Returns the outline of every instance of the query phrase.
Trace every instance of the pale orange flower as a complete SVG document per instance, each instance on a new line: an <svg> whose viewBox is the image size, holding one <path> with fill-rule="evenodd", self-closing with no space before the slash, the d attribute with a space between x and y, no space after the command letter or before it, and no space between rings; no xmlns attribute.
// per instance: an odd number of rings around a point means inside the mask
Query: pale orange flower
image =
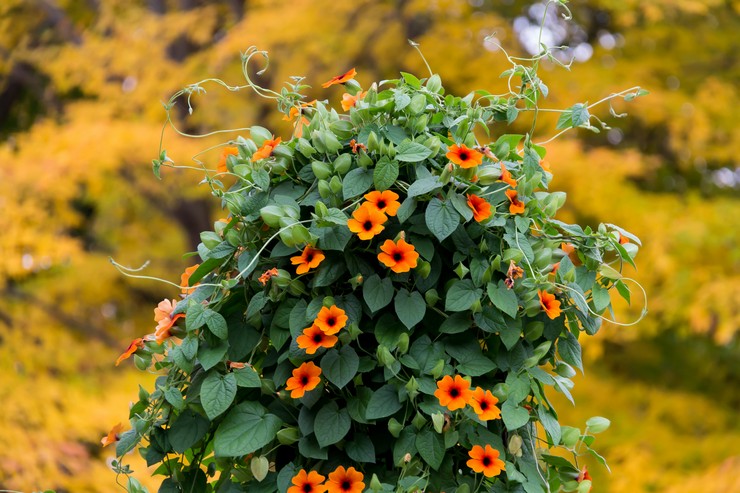
<svg viewBox="0 0 740 493"><path fill-rule="evenodd" d="M498 180L507 183L511 188L516 188L517 182L512 176L510 172L505 168L504 162L500 163L501 170L501 174Z"/></svg>
<svg viewBox="0 0 740 493"><path fill-rule="evenodd" d="M159 303L157 307L154 310L154 319L158 324L155 330L155 338L157 343L161 345L167 338L171 337L170 329L174 326L175 322L181 318L185 318L185 314L181 313L177 314L173 318L172 314L176 307L177 301L165 299Z"/></svg>
<svg viewBox="0 0 740 493"><path fill-rule="evenodd" d="M137 338L132 341L124 352L120 355L116 361L115 365L117 366L124 360L129 358L139 349L144 348L144 340L141 338Z"/></svg>
<svg viewBox="0 0 740 493"><path fill-rule="evenodd" d="M180 287L183 294L191 294L199 284L193 286L189 286L189 279L192 274L201 264L196 264L192 266L187 268L186 268L181 277Z"/></svg>
<svg viewBox="0 0 740 493"><path fill-rule="evenodd" d="M551 168L549 163L543 159L542 158L539 162L540 167L545 171L552 174Z"/></svg>
<svg viewBox="0 0 740 493"><path fill-rule="evenodd" d="M271 156L273 151L281 142L281 137L274 138L273 135L273 139L269 139L265 141L261 147L255 151L251 158L251 161L254 162L267 158Z"/></svg>
<svg viewBox="0 0 740 493"><path fill-rule="evenodd" d="M227 165L227 160L229 156L239 156L239 149L235 146L224 147L217 166L217 171L220 173L224 173L228 172Z"/></svg>
<svg viewBox="0 0 740 493"><path fill-rule="evenodd" d="M278 275L278 270L277 268L273 268L264 272L258 279L258 281L263 285L261 286L266 286L267 282L273 277Z"/></svg>
<svg viewBox="0 0 740 493"><path fill-rule="evenodd" d="M111 429L107 435L101 439L101 443L103 447L107 447L106 446L116 442L119 440L119 435L123 429L123 426L120 422Z"/></svg>
<svg viewBox="0 0 740 493"><path fill-rule="evenodd" d="M322 84L322 88L327 88L333 85L338 84L343 84L351 80L356 76L357 72L355 68L350 69L350 70L343 74L333 77L328 81Z"/></svg>
<svg viewBox="0 0 740 493"><path fill-rule="evenodd" d="M342 98L341 105L344 111L348 111L355 106L358 101L362 99L366 96L367 92L359 92L354 95L348 93L344 93Z"/></svg>

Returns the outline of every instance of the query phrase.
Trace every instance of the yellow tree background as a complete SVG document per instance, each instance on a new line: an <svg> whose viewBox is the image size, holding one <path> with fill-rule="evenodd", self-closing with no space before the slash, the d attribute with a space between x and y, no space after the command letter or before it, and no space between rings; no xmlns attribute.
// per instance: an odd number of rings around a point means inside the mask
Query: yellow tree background
<svg viewBox="0 0 740 493"><path fill-rule="evenodd" d="M543 8L534 2L479 0L293 0L4 0L0 5L0 461L0 489L114 492L116 479L106 464L115 453L98 442L113 424L127 419L127 403L153 379L126 365L114 367L115 358L132 339L153 331L152 310L158 301L178 294L167 285L122 277L107 261L110 256L131 267L151 262L145 274L175 280L189 262L180 255L195 248L199 233L222 215L195 173L165 169L160 183L150 173L164 116L160 102L185 85L215 75L233 84L241 83L239 52L252 45L269 51L273 63L258 83L277 90L291 75L305 75L314 95L338 103L340 90L319 92L319 83L356 65L361 83L395 77L400 70L426 74L423 63L406 39L416 40L449 91L462 95L478 87L501 93L506 81L497 77L509 63L497 43L513 54L524 54ZM651 96L613 108L631 113L627 119L611 118L606 105L595 110L613 129L596 135L580 129L551 143L547 157L555 176L553 188L568 192L568 206L560 219L586 224L619 223L643 239L636 277L648 291L650 313L639 325L627 328L608 325L585 348L587 374L575 382L576 409L561 398L561 421L579 427L589 415L606 415L614 425L598 441L614 473L593 465L594 492L740 492L739 424L740 352L740 172L738 167L740 63L737 54L740 8L739 0L572 0L573 23L548 18L547 41L571 46L566 55L577 57L570 72L546 65L541 75L550 90L547 107L564 108L579 102L591 102L636 84L651 90ZM245 91L233 93L205 85L209 93L195 97L192 117L181 103L176 110L177 124L190 133L261 124L287 139L291 129L268 104ZM194 153L225 139L183 139L168 131L165 146L177 163L187 164ZM632 307L620 306L618 318L634 321L642 307L636 291ZM555 118L544 118L535 141L555 134ZM136 474L156 491L157 483L134 456ZM218 152L203 158L215 169Z"/></svg>

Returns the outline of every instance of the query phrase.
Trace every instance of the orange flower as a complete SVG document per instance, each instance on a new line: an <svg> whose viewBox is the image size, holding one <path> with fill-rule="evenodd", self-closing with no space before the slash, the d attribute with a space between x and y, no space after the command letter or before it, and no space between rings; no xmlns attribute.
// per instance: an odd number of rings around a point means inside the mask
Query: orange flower
<svg viewBox="0 0 740 493"><path fill-rule="evenodd" d="M273 151L281 142L281 137L274 138L274 135L273 139L269 139L265 141L261 147L255 151L251 158L251 161L254 162L267 158L271 156Z"/></svg>
<svg viewBox="0 0 740 493"><path fill-rule="evenodd" d="M221 156L217 166L217 171L220 173L227 173L227 162L228 156L238 156L239 152L237 146L230 146L224 148Z"/></svg>
<svg viewBox="0 0 740 493"><path fill-rule="evenodd" d="M459 146L457 144L450 146L446 156L449 160L463 168L471 168L481 164L483 156L484 155L474 149L469 148L463 144Z"/></svg>
<svg viewBox="0 0 740 493"><path fill-rule="evenodd" d="M538 294L540 302L540 305L546 313L549 318L553 320L559 317L561 313L560 305L561 303L556 299L555 295L542 290L538 290Z"/></svg>
<svg viewBox="0 0 740 493"><path fill-rule="evenodd" d="M552 269L550 273L551 275L555 275L557 272L560 266L560 262L559 262L552 264Z"/></svg>
<svg viewBox="0 0 740 493"><path fill-rule="evenodd" d="M315 389L319 385L320 381L321 369L312 362L305 362L292 371L292 377L287 380L286 390L291 391L291 398L299 398L304 396L305 392Z"/></svg>
<svg viewBox="0 0 740 493"><path fill-rule="evenodd" d="M387 221L386 215L379 211L372 204L368 202L356 209L352 214L352 218L348 220L347 225L351 232L357 233L361 240L369 240L384 230L383 224Z"/></svg>
<svg viewBox="0 0 740 493"><path fill-rule="evenodd" d="M475 444L469 452L470 459L467 461L467 465L476 473L482 473L488 478L498 476L501 472L505 470L505 463L499 458L500 452L486 443L485 448Z"/></svg>
<svg viewBox="0 0 740 493"><path fill-rule="evenodd" d="M472 209L473 213L473 217L476 222L481 222L487 219L491 216L491 204L484 199L473 194L467 194L467 205Z"/></svg>
<svg viewBox="0 0 740 493"><path fill-rule="evenodd" d="M123 430L123 426L121 423L117 423L109 432L108 435L101 439L101 443L103 447L116 442L119 440L119 433Z"/></svg>
<svg viewBox="0 0 740 493"><path fill-rule="evenodd" d="M227 365L230 370L238 369L242 369L246 367L248 363L240 362L236 362L228 360L227 361Z"/></svg>
<svg viewBox="0 0 740 493"><path fill-rule="evenodd" d="M498 399L493 395L491 391L477 387L473 392L469 402L475 412L480 420L485 421L495 419L499 419L501 415L500 409L495 405L498 403Z"/></svg>
<svg viewBox="0 0 740 493"><path fill-rule="evenodd" d="M333 85L338 84L343 84L348 81L353 79L357 73L355 68L353 68L341 75L332 77L330 80L322 84L322 88L327 88Z"/></svg>
<svg viewBox="0 0 740 493"><path fill-rule="evenodd" d="M366 150L366 146L362 143L358 143L355 139L351 139L349 144L351 147L353 153L357 154L359 149L360 150Z"/></svg>
<svg viewBox="0 0 740 493"><path fill-rule="evenodd" d="M577 480L580 484L581 481L588 480L592 480L586 466L585 465L581 471L580 471L578 475Z"/></svg>
<svg viewBox="0 0 740 493"><path fill-rule="evenodd" d="M470 388L470 383L459 375L455 375L454 379L449 374L437 383L438 388L434 393L441 405L446 407L451 411L464 408L468 403L473 394Z"/></svg>
<svg viewBox="0 0 740 493"><path fill-rule="evenodd" d="M315 471L306 472L305 470L301 469L292 479L292 486L287 489L287 493L324 493L327 487L321 484L325 480L324 476Z"/></svg>
<svg viewBox="0 0 740 493"><path fill-rule="evenodd" d="M383 251L378 254L379 261L396 273L400 273L407 272L416 267L419 255L415 250L414 246L401 239L396 243L389 239L379 248Z"/></svg>
<svg viewBox="0 0 740 493"><path fill-rule="evenodd" d="M344 466L339 466L335 471L329 474L329 478L326 485L327 487L327 493L362 493L365 488L365 483L363 481L364 475L353 467L345 470Z"/></svg>
<svg viewBox="0 0 740 493"><path fill-rule="evenodd" d="M542 158L539 162L540 167L545 171L552 174L551 168L549 163L543 159Z"/></svg>
<svg viewBox="0 0 740 493"><path fill-rule="evenodd" d="M183 294L190 294L196 289L194 288L199 285L197 284L194 286L189 286L189 279L192 274L201 264L196 264L192 266L187 268L186 268L181 277L180 287Z"/></svg>
<svg viewBox="0 0 740 493"><path fill-rule="evenodd" d="M571 243L561 243L560 247L563 252L567 254L574 266L578 266L583 265L579 257L575 246Z"/></svg>
<svg viewBox="0 0 740 493"><path fill-rule="evenodd" d="M294 131L293 135L298 138L302 137L303 133L303 126L311 124L310 122L302 113L301 109L295 106L290 108L289 114L284 116L283 119L285 121L295 121L294 126ZM305 103L301 106L304 107L308 105L308 103Z"/></svg>
<svg viewBox="0 0 740 493"><path fill-rule="evenodd" d="M330 307L322 307L313 323L317 326L327 335L333 335L340 331L346 325L348 318L344 310L334 305Z"/></svg>
<svg viewBox="0 0 740 493"><path fill-rule="evenodd" d="M505 193L508 198L510 202L509 210L511 214L516 214L523 213L525 209L525 204L518 199L518 195L517 191L512 189L513 190L506 190Z"/></svg>
<svg viewBox="0 0 740 493"><path fill-rule="evenodd" d="M177 304L176 300L171 300L165 299L159 303L157 307L154 310L154 319L158 324L155 330L155 338L158 344L161 344L168 338L172 336L170 330L178 319L186 317L182 312L173 317L172 313L175 309Z"/></svg>
<svg viewBox="0 0 740 493"><path fill-rule="evenodd" d="M321 250L315 249L309 245L307 245L300 256L291 257L291 264L299 266L295 269L297 274L303 274L316 267L325 259L325 256Z"/></svg>
<svg viewBox="0 0 740 493"><path fill-rule="evenodd" d="M336 336L326 334L318 325L314 324L311 327L304 329L302 335L297 337L296 341L300 349L305 349L307 354L315 354L320 347L330 348L334 346L338 340Z"/></svg>
<svg viewBox="0 0 740 493"><path fill-rule="evenodd" d="M507 271L507 277L513 280L515 279L522 278L524 273L523 269L515 264L513 260L512 260Z"/></svg>
<svg viewBox="0 0 740 493"><path fill-rule="evenodd" d="M124 360L129 358L139 349L144 348L144 342L142 338L135 338L130 344L126 350L120 355L116 361L115 365L117 366Z"/></svg>
<svg viewBox="0 0 740 493"><path fill-rule="evenodd" d="M630 243L629 239L621 234L622 233L618 233L619 235L619 244L625 244Z"/></svg>
<svg viewBox="0 0 740 493"><path fill-rule="evenodd" d="M516 188L518 182L513 178L511 174L506 168L503 162L500 163L501 170L501 174L498 180L507 183L511 188Z"/></svg>
<svg viewBox="0 0 740 493"><path fill-rule="evenodd" d="M362 205L378 211L389 216L395 216L401 205L398 201L399 195L394 192L389 190L382 191L384 192L376 191L369 192L363 196L368 201Z"/></svg>
<svg viewBox="0 0 740 493"><path fill-rule="evenodd" d="M356 94L354 96L348 93L344 93L342 98L341 105L344 111L349 111L349 109L355 106L358 101L364 98L367 93L366 91L364 92L359 92Z"/></svg>
<svg viewBox="0 0 740 493"><path fill-rule="evenodd" d="M263 285L261 286L266 286L267 282L273 277L278 275L278 269L276 268L272 268L272 269L265 271L258 279L258 281Z"/></svg>

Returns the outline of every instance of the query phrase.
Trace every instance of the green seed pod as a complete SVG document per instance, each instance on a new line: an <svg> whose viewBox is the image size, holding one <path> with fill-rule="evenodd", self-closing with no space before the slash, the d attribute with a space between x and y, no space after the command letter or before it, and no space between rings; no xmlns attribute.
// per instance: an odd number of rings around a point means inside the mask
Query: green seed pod
<svg viewBox="0 0 740 493"><path fill-rule="evenodd" d="M408 333L404 332L399 337L397 344L398 351L400 354L404 354L408 351L410 340Z"/></svg>
<svg viewBox="0 0 740 493"><path fill-rule="evenodd" d="M443 90L440 76L437 74L432 74L426 82L426 87L430 92L438 94L443 94ZM458 493L460 490L458 487Z"/></svg>
<svg viewBox="0 0 740 493"><path fill-rule="evenodd" d="M333 154L337 153L343 146L337 138L337 136L332 132L327 130L321 132L324 144L328 153Z"/></svg>
<svg viewBox="0 0 740 493"><path fill-rule="evenodd" d="M425 292L425 300L428 306L432 307L438 302L440 298L436 289L430 289Z"/></svg>
<svg viewBox="0 0 740 493"><path fill-rule="evenodd" d="M296 220L300 220L300 211L297 207L289 205L282 205L279 207L283 210L285 217L290 217Z"/></svg>
<svg viewBox="0 0 740 493"><path fill-rule="evenodd" d="M431 136L424 145L429 148L432 152L430 157L435 157L439 152L441 148L441 142L439 138L435 136Z"/></svg>
<svg viewBox="0 0 740 493"><path fill-rule="evenodd" d="M263 456L258 457L253 457L250 463L250 469L255 479L259 482L265 479L269 471L269 462L267 458Z"/></svg>
<svg viewBox="0 0 740 493"><path fill-rule="evenodd" d="M328 209L326 205L322 202L321 201L317 201L314 205L315 209L315 214L320 218L321 218L325 217L328 213Z"/></svg>
<svg viewBox="0 0 740 493"><path fill-rule="evenodd" d="M508 384L504 383L499 383L494 386L492 390L492 394L497 398L500 403L502 403L506 401L508 397L510 389Z"/></svg>
<svg viewBox="0 0 740 493"><path fill-rule="evenodd" d="M398 438L401 432L404 428L404 425L399 422L394 418L390 418L388 422L388 429L390 433L394 438Z"/></svg>
<svg viewBox="0 0 740 493"><path fill-rule="evenodd" d="M380 151L380 146L377 135L372 130L368 136L367 145L367 150L370 152L376 152Z"/></svg>
<svg viewBox="0 0 740 493"><path fill-rule="evenodd" d="M326 180L332 175L332 171L331 166L327 163L320 161L312 161L311 166L314 175L320 180Z"/></svg>
<svg viewBox="0 0 740 493"><path fill-rule="evenodd" d="M382 345L379 345L376 351L376 357L379 363L388 368L390 368L396 360L395 359L388 349L388 348Z"/></svg>
<svg viewBox="0 0 740 493"><path fill-rule="evenodd" d="M275 205L265 205L260 211L260 216L265 223L272 228L276 228L280 226L280 220L286 215L282 207Z"/></svg>
<svg viewBox="0 0 740 493"><path fill-rule="evenodd" d="M311 131L311 141L313 146L318 152L323 153L327 153L327 148L324 142L322 133L317 130Z"/></svg>
<svg viewBox="0 0 740 493"><path fill-rule="evenodd" d="M294 155L294 150L290 146L284 145L279 145L273 149L272 154L275 157L280 157L285 158L291 161Z"/></svg>
<svg viewBox="0 0 740 493"><path fill-rule="evenodd" d="M334 194L333 193L329 184L330 183L325 180L319 180L318 184L318 188L319 194L321 197L325 199L330 197Z"/></svg>
<svg viewBox="0 0 740 493"><path fill-rule="evenodd" d="M608 429L611 423L607 418L597 416L591 418L586 421L586 426L588 427L588 431L595 434L600 433Z"/></svg>
<svg viewBox="0 0 740 493"><path fill-rule="evenodd" d="M279 430L276 436L279 442L283 445L290 445L298 441L301 437L300 430L296 427L289 427Z"/></svg>
<svg viewBox="0 0 740 493"><path fill-rule="evenodd" d="M415 270L421 278L426 279L429 275L431 271L431 265L428 261L420 260Z"/></svg>
<svg viewBox="0 0 740 493"><path fill-rule="evenodd" d="M411 125L412 130L416 133L420 133L424 132L427 128L428 123L429 119L427 114L423 114L413 118Z"/></svg>
<svg viewBox="0 0 740 493"><path fill-rule="evenodd" d="M580 438L581 434L580 429L568 426L561 426L561 443L565 446L571 448L575 446L578 442Z"/></svg>
<svg viewBox="0 0 740 493"><path fill-rule="evenodd" d="M282 157L279 157L270 162L269 167L270 168L269 172L280 175L284 173L289 167L291 163L290 159Z"/></svg>
<svg viewBox="0 0 740 493"><path fill-rule="evenodd" d="M413 400L418 394L419 385L417 381L414 376L411 376L411 377L406 384L405 387L408 393L410 398Z"/></svg>
<svg viewBox="0 0 740 493"><path fill-rule="evenodd" d="M417 93L411 99L411 101L408 106L409 111L413 114L417 115L423 112L425 108L427 103L426 98L423 94Z"/></svg>
<svg viewBox="0 0 740 493"><path fill-rule="evenodd" d="M423 427L427 422L426 418L417 411L416 415L415 416L412 420L412 424L418 429L416 430L421 430Z"/></svg>
<svg viewBox="0 0 740 493"><path fill-rule="evenodd" d="M338 194L343 191L342 190L343 186L342 184L342 180L337 175L333 176L330 182L329 181L330 188L334 194Z"/></svg>
<svg viewBox="0 0 740 493"><path fill-rule="evenodd" d="M358 165L362 168L366 169L371 166L373 165L373 161L371 157L364 151L360 151L359 157L358 160Z"/></svg>
<svg viewBox="0 0 740 493"><path fill-rule="evenodd" d="M309 141L304 138L299 138L297 147L299 151L304 157L309 158L316 152L316 149L311 145Z"/></svg>
<svg viewBox="0 0 740 493"><path fill-rule="evenodd" d="M352 156L349 154L340 154L334 162L333 167L335 172L342 176L346 174L349 170L352 164Z"/></svg>
<svg viewBox="0 0 740 493"><path fill-rule="evenodd" d="M500 175L500 171L493 166L489 165L485 165L483 166L479 166L477 172L478 180L478 184L484 186L488 186L493 184L499 179Z"/></svg>

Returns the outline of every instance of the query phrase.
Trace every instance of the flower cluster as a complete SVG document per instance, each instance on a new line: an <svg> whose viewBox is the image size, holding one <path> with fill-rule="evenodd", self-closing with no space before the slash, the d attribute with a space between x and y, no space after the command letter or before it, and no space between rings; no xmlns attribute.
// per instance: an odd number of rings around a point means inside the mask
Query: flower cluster
<svg viewBox="0 0 740 493"><path fill-rule="evenodd" d="M535 491L579 488L579 466L550 451L590 451L594 433L606 429L602 420L591 423L585 431L561 426L546 390L547 386L569 395L576 369L582 369L579 335L598 332L603 314L611 308L610 288L630 297L619 269L638 251L639 239L612 224L585 229L553 219L566 195L548 190L553 176L543 148L524 135L503 133L501 126L529 105L531 74L522 78L521 96L465 98L446 93L437 74L421 80L410 73L363 89L353 68L321 85L331 91L341 85L341 113L318 98L307 103L300 80L274 94L293 135L285 141L274 131L252 125L249 136L226 142L205 181L221 200L225 218L200 235L199 261L181 275L179 300L166 299L155 308L156 333L134 340L117 362L135 355L136 366L161 371L154 393L142 391L130 411L131 430L114 429L103 439L122 455L142 441L141 454L167 476L168 487L185 491L212 480L214 490L307 493L360 493L364 491ZM471 129L487 125L501 136L483 145ZM169 162L163 152L154 169Z"/></svg>

